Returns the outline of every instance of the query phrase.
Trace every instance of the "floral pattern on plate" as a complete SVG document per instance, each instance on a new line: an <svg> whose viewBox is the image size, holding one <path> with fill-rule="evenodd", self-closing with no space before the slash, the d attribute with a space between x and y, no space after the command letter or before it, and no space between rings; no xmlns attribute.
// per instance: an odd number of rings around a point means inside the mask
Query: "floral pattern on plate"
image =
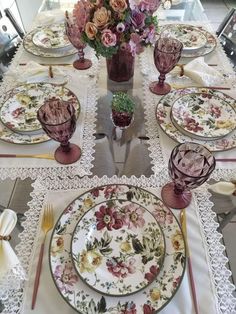
<svg viewBox="0 0 236 314"><path fill-rule="evenodd" d="M42 29L43 29L44 26L40 26L42 27L38 27L24 36L23 43L24 49L28 52L34 55L47 58L58 58L72 55L77 53L78 51L74 47L70 45L66 47L58 49L43 49L37 46L33 43L33 36Z"/></svg>
<svg viewBox="0 0 236 314"><path fill-rule="evenodd" d="M174 125L182 131L185 132L191 136L198 138L213 139L219 138L225 136L234 130L236 126L236 113L229 103L220 97L219 96L206 93L196 93L182 96L173 103L171 110L171 116Z"/></svg>
<svg viewBox="0 0 236 314"><path fill-rule="evenodd" d="M184 134L177 129L174 125L171 119L171 108L174 102L179 98L185 95L191 94L198 93L208 94L210 96L219 97L236 109L235 99L221 92L216 90L212 90L205 88L191 87L193 88L180 89L171 91L170 93L162 97L158 103L156 109L156 117L159 124L163 131L171 138L179 143L190 142L195 142L203 145L213 152L230 150L236 147L236 130L233 131L228 135L222 138L213 141L197 139L191 136Z"/></svg>
<svg viewBox="0 0 236 314"><path fill-rule="evenodd" d="M99 292L110 295L119 296L132 294L144 288L151 283L147 274L150 270L157 276L162 266L165 252L165 244L163 234L157 221L153 215L142 206L129 201L119 200L109 200L94 207L84 215L78 223L73 236L71 249L74 265L80 277L92 288ZM81 239L87 239L82 242Z"/></svg>
<svg viewBox="0 0 236 314"><path fill-rule="evenodd" d="M183 46L183 50L193 50L201 48L205 45L207 41L206 37L202 31L197 27L189 25L176 24L172 24L167 26L169 27L167 28L164 27L164 30L162 31L162 35L170 36L177 39L182 42Z"/></svg>
<svg viewBox="0 0 236 314"><path fill-rule="evenodd" d="M193 58L205 55L211 53L216 47L217 43L216 38L212 34L201 27L197 26L194 27L203 33L206 38L206 44L202 47L198 49L188 50L183 50L181 54L181 57L186 57ZM191 25L179 24L175 24L176 27L180 26L180 27L184 28L186 27L187 28ZM171 28L173 24L169 24L162 27L162 31L169 28L170 26Z"/></svg>
<svg viewBox="0 0 236 314"><path fill-rule="evenodd" d="M60 293L67 303L71 305L76 311L82 314L92 313L97 314L101 313L118 314L153 314L165 307L175 294L179 287L182 280L185 269L186 258L185 257L185 246L182 232L177 220L169 208L167 208L159 198L153 194L143 189L128 185L107 185L98 187L84 193L77 198L65 209L56 223L51 237L49 259L50 269L54 282ZM165 238L166 250L164 264L158 276L156 278L156 269L150 269L146 276L150 282L153 281L148 287L132 295L120 297L105 296L93 290L79 278L73 266L70 249L73 232L78 222L85 213L95 206L101 203L110 200L121 200L133 202L147 209L158 221L162 229Z"/></svg>
<svg viewBox="0 0 236 314"><path fill-rule="evenodd" d="M70 45L69 39L68 38L65 33L65 29L64 24L57 24L53 25L50 25L42 27L41 29L34 34L32 40L35 45L42 48L51 49L56 49L65 47L69 45Z"/></svg>
<svg viewBox="0 0 236 314"><path fill-rule="evenodd" d="M36 131L41 129L41 125L37 118L37 109L42 106L46 99L53 97L59 98L65 101L69 101L73 103L78 112L79 108L79 103L77 97L68 89L63 86L55 85L48 83L34 83L30 84L24 84L17 87L11 90L8 94L9 97L4 99L0 99L1 106L0 111L0 118L3 124L10 129L14 131L21 132L25 132Z"/></svg>

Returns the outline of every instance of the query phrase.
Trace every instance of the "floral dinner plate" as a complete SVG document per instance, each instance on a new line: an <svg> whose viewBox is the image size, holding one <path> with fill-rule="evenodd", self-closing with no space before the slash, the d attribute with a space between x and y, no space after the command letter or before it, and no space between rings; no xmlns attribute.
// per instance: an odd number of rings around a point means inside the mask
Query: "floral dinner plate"
<svg viewBox="0 0 236 314"><path fill-rule="evenodd" d="M199 49L203 47L206 43L207 39L204 33L197 27L191 25L173 24L172 24L167 26L169 27L167 28L164 27L164 29L161 34L166 36L170 36L177 39L182 42L183 46L183 51L189 51Z"/></svg>
<svg viewBox="0 0 236 314"><path fill-rule="evenodd" d="M10 129L17 132L29 132L36 131L41 129L41 125L37 118L37 112L38 108L42 106L46 99L54 97L59 98L65 101L71 100L75 106L78 111L79 104L77 97L68 89L63 86L55 85L48 83L33 83L31 84L24 84L12 89L10 93L8 98L1 102L0 113L0 118L3 124Z"/></svg>
<svg viewBox="0 0 236 314"><path fill-rule="evenodd" d="M71 44L68 38L65 33L65 28L64 24L53 24L55 25L51 25L43 26L40 30L36 31L32 38L33 43L37 46L43 48L50 49L54 49L63 48L67 46L72 45Z"/></svg>
<svg viewBox="0 0 236 314"><path fill-rule="evenodd" d="M184 49L181 54L181 57L192 58L193 58L205 55L211 53L216 47L217 43L216 38L212 34L201 27L199 26L194 26L183 24L167 24L161 28L162 33L163 32L167 30L172 27L176 28L176 27L184 30L185 28L194 27L194 29L199 31L204 35L206 39L206 43L200 48L196 49Z"/></svg>
<svg viewBox="0 0 236 314"><path fill-rule="evenodd" d="M192 87L192 88L179 89L171 91L170 93L162 97L158 103L156 109L156 117L159 124L162 130L171 138L175 141L180 143L189 142L195 142L203 145L213 152L222 151L232 149L236 147L236 129L227 135L218 139L214 140L198 139L192 136L193 135L188 135L182 132L177 128L176 128L171 119L171 108L175 101L182 97L186 95L193 94L203 94L205 98L209 97L220 98L226 103L236 110L236 104L235 99L219 91L205 88Z"/></svg>
<svg viewBox="0 0 236 314"><path fill-rule="evenodd" d="M49 251L49 261L52 277L59 292L66 302L75 310L79 313L84 314L92 313L97 314L101 313L120 314L128 313L143 314L153 314L159 311L169 303L178 289L182 280L185 269L186 258L185 257L185 245L181 229L177 220L171 211L163 203L157 196L143 189L128 185L107 185L92 189L77 197L63 212L56 223L52 233ZM158 276L155 275L159 270L154 267L150 269L146 276L149 281L153 281L150 285L138 292L129 296L116 297L103 295L90 288L77 274L73 265L70 247L73 233L77 224L86 213L92 208L102 203L117 200L129 201L145 208L156 218L162 228L165 240L166 248L165 258L163 266ZM151 253L151 248L139 245L140 250L149 254ZM100 217L102 225L107 223L109 217ZM124 265L120 265L121 270L125 269Z"/></svg>
<svg viewBox="0 0 236 314"><path fill-rule="evenodd" d="M162 266L165 252L165 245L163 233L155 217L147 210L143 207L133 202L116 199L117 200L109 200L98 204L85 213L76 226L72 241L71 249L74 265L81 279L85 281L90 287L103 294L117 296L122 296L132 294L146 287L153 281L158 274ZM156 271L151 281L148 275L151 269Z"/></svg>
<svg viewBox="0 0 236 314"><path fill-rule="evenodd" d="M173 103L171 110L171 117L174 125L182 131L182 130L192 137L212 140L226 136L236 128L236 112L232 107L225 99L213 94L203 93L193 93L191 94L183 95Z"/></svg>
<svg viewBox="0 0 236 314"><path fill-rule="evenodd" d="M37 46L33 43L33 39L34 35L44 28L44 26L40 26L25 35L23 41L23 45L25 50L30 53L37 56L48 58L58 58L72 55L77 53L77 49L70 45L63 48L57 49L41 49L43 48Z"/></svg>

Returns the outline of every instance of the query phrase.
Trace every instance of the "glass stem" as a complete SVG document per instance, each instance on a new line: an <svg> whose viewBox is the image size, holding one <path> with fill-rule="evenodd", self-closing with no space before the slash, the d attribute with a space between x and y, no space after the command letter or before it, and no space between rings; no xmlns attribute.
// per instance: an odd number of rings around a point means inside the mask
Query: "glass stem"
<svg viewBox="0 0 236 314"><path fill-rule="evenodd" d="M179 186L175 184L174 187L174 193L177 195L179 195L183 193L184 189L184 188Z"/></svg>
<svg viewBox="0 0 236 314"><path fill-rule="evenodd" d="M165 85L164 84L165 78L166 75L162 73L161 72L159 76L159 80L158 84L161 86Z"/></svg>
<svg viewBox="0 0 236 314"><path fill-rule="evenodd" d="M65 143L61 143L61 147L63 152L65 152L65 153L70 151L70 142L69 141Z"/></svg>
<svg viewBox="0 0 236 314"><path fill-rule="evenodd" d="M82 62L84 61L84 55L83 48L79 48L78 51L79 60Z"/></svg>

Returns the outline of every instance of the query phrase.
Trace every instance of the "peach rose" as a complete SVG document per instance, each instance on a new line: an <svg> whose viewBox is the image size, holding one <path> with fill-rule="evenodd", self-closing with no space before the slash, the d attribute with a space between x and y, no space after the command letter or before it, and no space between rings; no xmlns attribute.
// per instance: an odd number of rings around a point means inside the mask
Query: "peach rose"
<svg viewBox="0 0 236 314"><path fill-rule="evenodd" d="M104 46L108 47L115 46L116 44L116 36L115 34L110 31L112 30L103 30L101 38L101 40Z"/></svg>
<svg viewBox="0 0 236 314"><path fill-rule="evenodd" d="M98 9L97 9L94 14L93 21L97 28L104 28L108 23L110 19L111 14L112 13L105 8L106 7L102 7Z"/></svg>
<svg viewBox="0 0 236 314"><path fill-rule="evenodd" d="M127 6L126 0L110 0L110 2L109 3L112 8L115 12L124 12L126 10Z"/></svg>
<svg viewBox="0 0 236 314"><path fill-rule="evenodd" d="M91 22L87 22L85 28L85 32L87 36L90 40L93 40L95 37L97 33L97 28L95 24Z"/></svg>

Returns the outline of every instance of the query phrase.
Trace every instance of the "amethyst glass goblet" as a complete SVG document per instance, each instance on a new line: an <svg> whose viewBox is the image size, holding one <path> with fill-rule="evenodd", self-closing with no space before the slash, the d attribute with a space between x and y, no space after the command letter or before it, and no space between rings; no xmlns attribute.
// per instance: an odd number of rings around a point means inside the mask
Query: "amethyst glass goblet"
<svg viewBox="0 0 236 314"><path fill-rule="evenodd" d="M191 200L191 194L190 190L198 187L204 183L209 177L215 167L215 158L208 149L201 145L194 143L186 142L175 147L172 152L169 161L169 174L173 181L173 182L166 184L162 189L161 193L163 201L166 205L173 208L180 209L184 208L190 204Z"/></svg>
<svg viewBox="0 0 236 314"><path fill-rule="evenodd" d="M156 67L160 74L159 77L159 81L154 81L149 85L149 89L154 93L160 95L165 95L171 90L171 86L167 83L165 83L165 75L172 70L180 59L183 46L181 42L176 39L169 37L162 37L157 40L155 45L154 52L154 62Z"/></svg>
<svg viewBox="0 0 236 314"><path fill-rule="evenodd" d="M41 124L43 129L47 134L51 138L61 143L60 147L57 148L54 155L56 160L62 164L70 164L76 162L80 158L81 154L81 149L77 145L69 143L69 140L72 136L76 128L76 120L75 109L73 105L69 102L63 101L55 97L53 97L45 101L45 102L39 109L37 113L37 117Z"/></svg>
<svg viewBox="0 0 236 314"><path fill-rule="evenodd" d="M66 34L69 40L73 46L77 49L78 49L78 53L79 59L75 60L73 63L74 68L81 70L85 70L91 67L93 65L92 64L91 60L84 58L84 51L83 51L86 46L86 45L82 40L82 32L73 20L69 18L68 14L66 14L65 26Z"/></svg>

